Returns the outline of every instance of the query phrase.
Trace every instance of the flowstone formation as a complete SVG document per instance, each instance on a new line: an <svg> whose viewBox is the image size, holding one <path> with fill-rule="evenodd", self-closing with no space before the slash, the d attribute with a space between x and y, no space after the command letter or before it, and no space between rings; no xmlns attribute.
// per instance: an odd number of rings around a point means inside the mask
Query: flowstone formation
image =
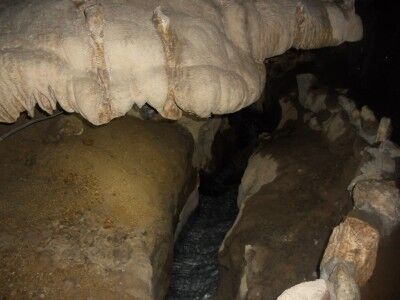
<svg viewBox="0 0 400 300"><path fill-rule="evenodd" d="M258 99L264 87L266 74L264 59L284 53L288 48L307 49L338 45L346 41L356 41L362 38L362 24L354 9L354 0L257 0L253 1L223 0L180 1L142 0L121 1L117 0L81 0L9 1L5 0L0 5L0 122L14 122L24 110L33 115L35 104L50 114L58 104L67 112L77 112L94 124L104 124L115 118L126 114L135 103L140 107L147 103L165 117L171 119L179 119L186 112L202 117L233 112L253 103Z"/></svg>

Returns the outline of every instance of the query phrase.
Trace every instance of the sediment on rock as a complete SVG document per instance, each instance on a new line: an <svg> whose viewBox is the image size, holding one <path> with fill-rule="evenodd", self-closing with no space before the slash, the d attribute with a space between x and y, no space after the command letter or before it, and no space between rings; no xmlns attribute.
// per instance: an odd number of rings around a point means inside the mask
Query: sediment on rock
<svg viewBox="0 0 400 300"><path fill-rule="evenodd" d="M191 135L175 124L147 122L128 117L111 122L108 126L95 128L82 123L55 119L35 125L2 142L0 149L0 215L0 294L5 297L30 298L104 298L111 299L131 298L140 299L163 299L168 289L175 231L181 211L188 197L196 188L196 174L191 164L193 144Z"/></svg>
<svg viewBox="0 0 400 300"><path fill-rule="evenodd" d="M217 299L274 299L287 288L304 280L311 280L317 277L317 265L329 236L331 229L352 206L346 189L349 181L354 177L357 165L352 149L352 142L343 148L341 152L328 151L328 144L320 134L302 125L292 131L287 136L283 135L275 138L263 145L254 157L258 157L258 166L263 165L266 173L276 168L276 175L270 180L265 176L267 180L257 185L252 180L253 186L260 186L259 191L241 186L242 191L249 190L249 198L242 197L241 211L234 225L225 239L219 255L220 270L221 274ZM262 164L262 160L275 162L269 165ZM264 177L259 175L254 177L256 182ZM247 184L245 179L241 185Z"/></svg>

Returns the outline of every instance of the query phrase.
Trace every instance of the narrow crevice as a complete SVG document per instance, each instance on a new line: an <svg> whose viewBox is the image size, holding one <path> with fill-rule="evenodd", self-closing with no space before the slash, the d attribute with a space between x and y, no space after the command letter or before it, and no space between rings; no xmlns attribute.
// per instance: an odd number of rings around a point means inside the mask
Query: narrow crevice
<svg viewBox="0 0 400 300"><path fill-rule="evenodd" d="M278 124L266 124L265 114L261 113L250 107L238 113L227 116L229 123L229 128L217 134L213 147L213 159L209 171L200 171L200 194L198 207L185 225L175 245L172 271L171 286L167 299L212 299L216 292L218 283L218 251L226 234L233 224L239 211L237 205L237 193L241 178L246 167L248 159L258 144L258 136L263 132L268 131Z"/></svg>

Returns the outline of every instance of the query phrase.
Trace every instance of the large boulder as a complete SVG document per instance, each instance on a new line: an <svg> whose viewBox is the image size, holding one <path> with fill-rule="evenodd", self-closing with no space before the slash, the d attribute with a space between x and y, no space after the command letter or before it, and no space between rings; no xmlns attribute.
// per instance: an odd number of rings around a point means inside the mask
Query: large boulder
<svg viewBox="0 0 400 300"><path fill-rule="evenodd" d="M354 188L353 195L355 207L360 210L375 216L381 221L382 231L386 234L391 233L395 227L400 223L400 193L395 180L384 180L380 181L376 180L366 180L358 183Z"/></svg>
<svg viewBox="0 0 400 300"><path fill-rule="evenodd" d="M379 231L366 222L353 217L347 217L344 222L334 229L321 262L321 277L327 279L333 271L338 261L347 264L352 272L352 275L360 286L364 285L371 276L375 267L377 253L379 240Z"/></svg>
<svg viewBox="0 0 400 300"><path fill-rule="evenodd" d="M79 121L53 119L47 123L42 122L0 143L0 296L8 298L119 299L163 299L169 286L169 275L172 258L175 229L187 198L195 198L196 176L191 164L193 144L190 134L176 124L145 121L128 117L111 122L108 126L93 128Z"/></svg>
<svg viewBox="0 0 400 300"><path fill-rule="evenodd" d="M341 138L329 140L323 131L316 132L304 124L296 123L297 127L280 131L273 135L271 140L266 141L250 159L239 190L240 211L234 225L225 238L219 254L220 271L221 275L218 292L218 299L276 299L285 289L304 281L316 280L319 261L324 251L332 229L351 208L352 202L346 188L356 173L358 161L353 152L353 144L357 137L350 131L343 132ZM328 296L321 290L321 299Z"/></svg>

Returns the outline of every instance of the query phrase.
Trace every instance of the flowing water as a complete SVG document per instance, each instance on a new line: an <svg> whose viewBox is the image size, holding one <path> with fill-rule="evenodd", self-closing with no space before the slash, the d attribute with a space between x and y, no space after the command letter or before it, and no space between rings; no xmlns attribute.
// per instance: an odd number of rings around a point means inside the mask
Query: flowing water
<svg viewBox="0 0 400 300"><path fill-rule="evenodd" d="M182 232L175 246L174 261L172 272L172 281L168 299L211 299L217 289L218 277L218 250L223 240L226 233L232 225L238 212L236 203L237 189L233 188L220 195L214 196L204 195L200 195L199 207L189 219Z"/></svg>

